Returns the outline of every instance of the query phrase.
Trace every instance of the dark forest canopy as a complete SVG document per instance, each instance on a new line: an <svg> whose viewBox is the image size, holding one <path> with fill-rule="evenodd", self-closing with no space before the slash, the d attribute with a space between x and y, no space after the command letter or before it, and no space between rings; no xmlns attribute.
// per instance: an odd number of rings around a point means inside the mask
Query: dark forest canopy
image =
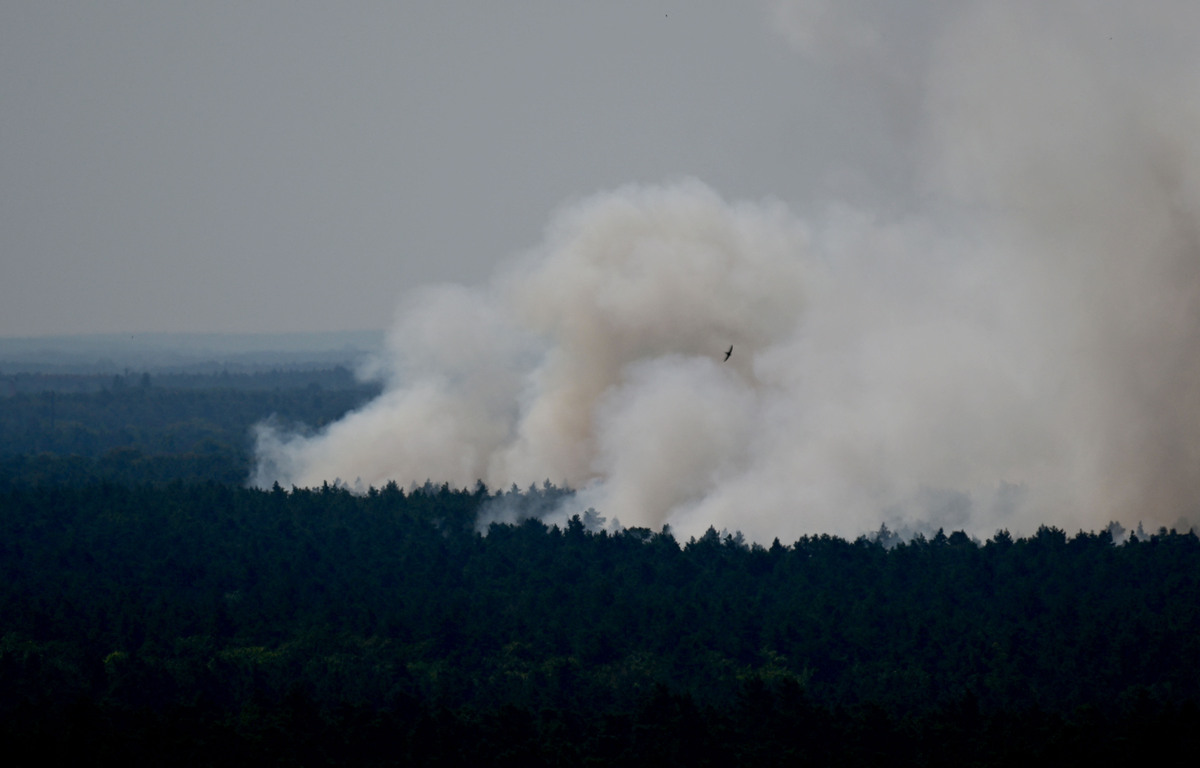
<svg viewBox="0 0 1200 768"><path fill-rule="evenodd" d="M717 529L683 542L668 529L602 529L597 513L550 526L541 521L570 491L547 483L523 490L389 485L354 493L339 483L311 489L248 489L252 426L268 416L317 429L371 398L377 386L355 382L345 373L277 372L189 379L122 373L100 390L18 392L0 398L0 731L21 765L85 753L99 762L197 764L680 764L1014 763L1041 760L1080 764L1133 755L1145 740L1192 749L1200 720L1200 541L1191 532L1074 532L1045 527L1024 538L999 530L984 542L943 530L903 540L885 529L854 541L820 534L764 547Z"/></svg>
<svg viewBox="0 0 1200 768"><path fill-rule="evenodd" d="M675 720L730 728L727 745L738 745L746 706L789 707L834 730L872 726L911 739L967 706L975 729L996 729L1016 716L1064 733L1143 718L1194 718L1200 689L1200 539L1166 530L1116 546L1110 534L1042 529L1025 539L1000 532L981 544L956 531L893 546L821 535L763 548L714 531L682 543L667 530L589 531L577 517L562 528L532 520L475 531L479 508L496 498L481 486L472 491L433 486L407 492L393 484L358 496L338 487L264 491L215 483L162 485L22 486L0 494L0 691L0 713L11 735L72 717L68 702L85 702L96 722L173 714L195 719L245 748L301 711L332 728L344 718L399 720L396 729L431 728L435 711L482 739L497 716L515 718L546 748L546 730L565 717L584 717L579 744L601 738L598 723L650 717L651 701Z"/></svg>

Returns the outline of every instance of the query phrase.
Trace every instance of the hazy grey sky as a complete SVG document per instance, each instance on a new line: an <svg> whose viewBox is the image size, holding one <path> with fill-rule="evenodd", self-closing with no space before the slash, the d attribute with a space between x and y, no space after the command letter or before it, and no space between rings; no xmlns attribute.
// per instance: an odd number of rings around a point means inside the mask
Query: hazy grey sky
<svg viewBox="0 0 1200 768"><path fill-rule="evenodd" d="M322 3L7 2L0 12L0 336L153 331L304 331L386 327L405 288L434 281L482 283L499 260L536 245L554 210L566 202L629 182L663 182L694 175L730 199L776 197L802 210L818 201L905 189L907 161L890 142L905 133L903 103L878 98L813 57L812 2L737 3L720 0L471 3L439 2ZM920 56L922 18L888 19L893 50L908 44ZM823 43L852 50L857 41L834 37Z"/></svg>

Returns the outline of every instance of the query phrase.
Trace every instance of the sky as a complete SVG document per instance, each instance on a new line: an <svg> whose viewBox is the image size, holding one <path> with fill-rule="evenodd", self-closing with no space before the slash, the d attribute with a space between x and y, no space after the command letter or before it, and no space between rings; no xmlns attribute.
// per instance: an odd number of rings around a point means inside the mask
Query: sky
<svg viewBox="0 0 1200 768"><path fill-rule="evenodd" d="M828 53L867 44L839 29L813 42L832 12L820 2L572 2L184 3L63 1L0 6L0 336L144 332L289 332L387 328L400 298L415 286L444 282L479 284L507 259L535 247L556 210L572 201L628 183L663 183L694 176L734 199L776 198L803 210L841 199L868 200L881 212L904 207L911 187L903 142L910 111ZM869 24L886 22L893 62L918 57L930 6L901 15L859 3Z"/></svg>

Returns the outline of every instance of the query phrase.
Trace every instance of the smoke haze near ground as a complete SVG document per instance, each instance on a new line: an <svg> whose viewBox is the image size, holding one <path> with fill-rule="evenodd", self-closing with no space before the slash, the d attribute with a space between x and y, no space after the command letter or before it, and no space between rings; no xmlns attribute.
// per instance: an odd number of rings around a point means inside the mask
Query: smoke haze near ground
<svg viewBox="0 0 1200 768"><path fill-rule="evenodd" d="M888 39L888 3L777 2L770 19L796 50L845 86L894 102L894 139L909 159L914 197L885 214L832 202L822 210L795 211L778 201L729 202L697 179L622 188L568 204L552 216L542 244L511 262L482 288L447 286L408 294L375 373L389 382L381 398L312 437L259 429L256 484L434 482L502 488L551 480L580 490L561 515L592 507L620 523L698 534L711 524L763 541L814 532L856 535L880 526L922 523L988 534L998 528L1029 532L1041 523L1096 530L1112 520L1172 525L1196 519L1200 500L1200 195L1200 60L1186 32L1200 28L1200 12L1185 4L1152 4L1152 13L1115 3L916 4L926 26L903 48Z"/></svg>

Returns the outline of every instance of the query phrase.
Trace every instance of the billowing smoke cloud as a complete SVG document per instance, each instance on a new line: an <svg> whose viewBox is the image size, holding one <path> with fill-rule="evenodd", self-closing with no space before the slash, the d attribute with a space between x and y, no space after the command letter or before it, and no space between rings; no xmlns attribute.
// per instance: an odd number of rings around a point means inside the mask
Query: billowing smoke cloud
<svg viewBox="0 0 1200 768"><path fill-rule="evenodd" d="M1173 525L1200 509L1200 224L1200 60L1186 34L1200 19L1190 5L1154 4L1156 14L1118 4L921 3L920 49L889 43L887 3L777 2L772 17L799 51L836 75L852 68L851 87L890 89L905 115L897 121L920 202L885 217L839 203L801 217L779 202L729 203L699 181L623 188L568 206L553 217L542 245L507 266L482 288L434 287L408 296L377 372L388 384L382 397L311 438L260 429L255 483L318 484L323 481L488 483L493 489L551 480L579 489L566 513L592 507L626 525L671 526L689 536L713 525L767 541L813 531L855 535L878 527L920 521L987 534L999 527L1028 532L1041 523L1097 529L1111 520Z"/></svg>

